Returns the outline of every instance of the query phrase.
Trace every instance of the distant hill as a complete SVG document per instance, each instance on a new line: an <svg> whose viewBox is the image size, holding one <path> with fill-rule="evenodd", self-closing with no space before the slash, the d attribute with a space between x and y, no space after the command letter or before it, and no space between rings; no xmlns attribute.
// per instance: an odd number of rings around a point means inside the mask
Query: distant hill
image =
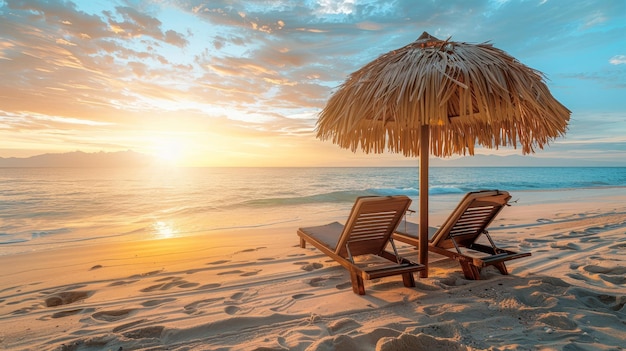
<svg viewBox="0 0 626 351"><path fill-rule="evenodd" d="M79 151L64 153L52 153L39 155L26 158L18 158L14 157L6 158L0 158L0 167L83 167L87 168L104 167L140 167L152 165L153 160L150 156L128 150L130 151L86 153Z"/></svg>

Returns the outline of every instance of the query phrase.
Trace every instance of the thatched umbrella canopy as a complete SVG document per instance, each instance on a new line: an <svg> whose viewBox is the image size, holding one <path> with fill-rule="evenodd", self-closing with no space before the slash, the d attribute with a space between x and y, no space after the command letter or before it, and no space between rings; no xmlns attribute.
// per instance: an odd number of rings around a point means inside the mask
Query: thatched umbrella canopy
<svg viewBox="0 0 626 351"><path fill-rule="evenodd" d="M521 147L523 154L534 152L565 132L571 112L555 99L548 90L541 73L524 65L503 51L488 44L471 44L438 39L424 32L415 42L381 56L350 75L332 96L320 114L317 124L317 137L353 151L360 149L366 153L381 153L386 150L410 156L420 156L419 222L420 234L419 262L427 266L428 190L428 156L446 157L454 154L473 155L476 145L496 149L501 146Z"/></svg>

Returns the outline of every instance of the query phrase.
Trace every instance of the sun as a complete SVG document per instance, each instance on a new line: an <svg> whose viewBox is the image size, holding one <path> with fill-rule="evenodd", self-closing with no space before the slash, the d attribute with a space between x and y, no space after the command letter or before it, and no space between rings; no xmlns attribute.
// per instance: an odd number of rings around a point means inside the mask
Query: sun
<svg viewBox="0 0 626 351"><path fill-rule="evenodd" d="M158 162L164 165L178 165L181 161L183 154L184 148L182 143L178 140L171 138L158 138L154 143L153 152Z"/></svg>

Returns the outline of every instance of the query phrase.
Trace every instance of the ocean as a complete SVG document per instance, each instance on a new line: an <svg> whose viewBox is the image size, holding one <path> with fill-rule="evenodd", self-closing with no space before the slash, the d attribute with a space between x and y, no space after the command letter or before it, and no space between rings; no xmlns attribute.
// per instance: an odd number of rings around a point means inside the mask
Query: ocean
<svg viewBox="0 0 626 351"><path fill-rule="evenodd" d="M0 168L0 255L72 245L95 240L139 240L191 235L213 235L227 229L285 226L293 226L294 231L302 225L323 224L318 221L345 220L356 196L405 194L413 199L412 209L418 210L418 168L402 168ZM430 212L450 212L465 192L483 189L504 189L523 201L544 201L551 198L562 201L559 190L626 187L626 168L434 168L430 169L429 190ZM550 196L533 197L529 194L552 192Z"/></svg>

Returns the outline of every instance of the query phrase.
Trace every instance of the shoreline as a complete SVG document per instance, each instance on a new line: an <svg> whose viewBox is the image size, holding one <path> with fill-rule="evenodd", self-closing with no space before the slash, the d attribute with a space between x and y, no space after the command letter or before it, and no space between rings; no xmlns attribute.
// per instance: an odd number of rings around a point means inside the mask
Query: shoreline
<svg viewBox="0 0 626 351"><path fill-rule="evenodd" d="M220 225L208 226L202 220L202 216L195 216L193 220L174 218L167 221L165 228L154 228L155 223L114 224L106 226L94 231L92 227L76 228L60 228L49 230L44 229L27 231L21 234L4 234L6 241L0 240L0 257L20 253L60 248L68 246L77 247L92 245L100 242L117 241L129 241L160 240L164 237L190 237L210 235L231 231L260 229L261 230L293 226L294 230L300 227L335 221L344 221L343 217L351 208L352 202L331 203L333 202L292 205L273 206L265 208L242 209L235 211L227 211L222 214L227 217L238 218L247 223L236 225ZM610 186L604 187L570 188L510 191L512 198L510 203L512 208L519 205L529 206L542 204L576 202L589 198L605 198L619 197L622 193L626 194L626 186ZM465 193L460 192L433 195L429 197L430 225L437 226L443 221ZM255 215L247 215L250 211L283 213L286 208L291 216L274 217L262 223L254 222ZM409 196L414 200L410 208L416 212L412 215L416 221L419 196ZM59 242L54 232L72 235ZM8 238L16 235L20 236L20 239ZM548 194L558 194L562 196L548 196ZM93 235L93 237L86 237L80 235ZM23 238L30 235L31 239ZM314 208L317 212L310 212ZM47 241L41 242L41 238Z"/></svg>

